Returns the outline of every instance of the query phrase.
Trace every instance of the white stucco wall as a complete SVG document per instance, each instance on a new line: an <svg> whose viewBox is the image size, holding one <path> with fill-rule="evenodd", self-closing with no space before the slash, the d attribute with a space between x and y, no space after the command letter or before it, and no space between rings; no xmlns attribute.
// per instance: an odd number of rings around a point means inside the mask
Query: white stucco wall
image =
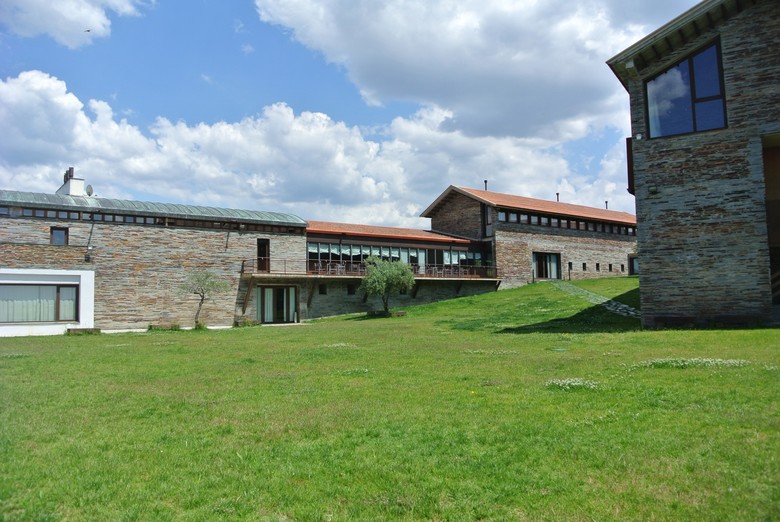
<svg viewBox="0 0 780 522"><path fill-rule="evenodd" d="M68 328L94 328L94 310L95 276L93 271L70 270L18 269L0 268L0 284L66 284L79 286L79 322L25 323L0 323L0 337L43 335L57 335L64 334Z"/></svg>

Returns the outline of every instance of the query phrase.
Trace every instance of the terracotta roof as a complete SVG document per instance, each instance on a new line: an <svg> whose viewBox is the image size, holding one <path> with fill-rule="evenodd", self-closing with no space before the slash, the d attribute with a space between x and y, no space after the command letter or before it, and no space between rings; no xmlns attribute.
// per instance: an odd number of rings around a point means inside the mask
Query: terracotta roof
<svg viewBox="0 0 780 522"><path fill-rule="evenodd" d="M530 211L570 217L580 218L632 225L636 225L636 216L626 212L609 210L573 204L557 202L500 193L490 191L450 186L421 215L429 218L433 212L445 204L445 200L454 192L470 197L490 206L509 209Z"/></svg>
<svg viewBox="0 0 780 522"><path fill-rule="evenodd" d="M412 240L434 242L440 242L465 244L472 243L469 240L457 238L433 232L415 229L391 227L367 225L314 221L309 220L308 223L307 233L342 235L393 239Z"/></svg>

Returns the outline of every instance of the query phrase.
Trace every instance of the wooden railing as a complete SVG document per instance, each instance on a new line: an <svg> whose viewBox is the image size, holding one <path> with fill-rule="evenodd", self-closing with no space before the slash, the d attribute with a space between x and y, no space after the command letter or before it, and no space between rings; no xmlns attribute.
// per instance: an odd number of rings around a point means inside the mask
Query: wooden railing
<svg viewBox="0 0 780 522"><path fill-rule="evenodd" d="M366 264L361 262L317 261L307 261L271 258L255 258L242 261L241 274L261 274L318 275L356 277L363 277L366 273ZM498 270L494 267L459 265L441 265L431 264L421 265L411 264L411 268L415 278L488 278L492 279L498 277Z"/></svg>

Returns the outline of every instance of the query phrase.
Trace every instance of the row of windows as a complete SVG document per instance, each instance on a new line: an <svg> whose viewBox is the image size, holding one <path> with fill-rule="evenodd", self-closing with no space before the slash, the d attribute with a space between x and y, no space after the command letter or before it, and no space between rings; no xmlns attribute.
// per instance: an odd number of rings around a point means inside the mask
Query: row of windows
<svg viewBox="0 0 780 522"><path fill-rule="evenodd" d="M0 284L0 323L39 322L78 321L78 286L72 285L42 285Z"/></svg>
<svg viewBox="0 0 780 522"><path fill-rule="evenodd" d="M0 216L18 217L41 218L121 224L150 225L173 227L200 228L226 230L241 230L261 232L273 232L302 233L303 229L292 227L281 227L269 225L221 221L184 219L164 217L134 216L130 215L107 213L71 211L0 206Z"/></svg>
<svg viewBox="0 0 780 522"><path fill-rule="evenodd" d="M477 265L482 263L482 254L478 252L471 252L463 250L435 249L378 246L374 245L346 245L334 243L328 243L308 242L308 257L309 261L332 262L343 262L360 263L370 256L378 257L385 260L398 261L414 265Z"/></svg>
<svg viewBox="0 0 780 522"><path fill-rule="evenodd" d="M498 210L498 222L515 223L538 226L569 229L575 230L633 236L636 236L636 228L632 226L628 226L596 221L579 220L550 215L524 213L505 210Z"/></svg>

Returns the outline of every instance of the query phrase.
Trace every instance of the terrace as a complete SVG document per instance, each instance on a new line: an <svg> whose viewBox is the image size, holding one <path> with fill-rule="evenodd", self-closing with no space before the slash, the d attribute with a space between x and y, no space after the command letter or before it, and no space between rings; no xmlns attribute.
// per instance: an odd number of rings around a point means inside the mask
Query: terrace
<svg viewBox="0 0 780 522"><path fill-rule="evenodd" d="M330 261L270 258L253 258L242 261L241 274L252 276L268 275L283 276L295 276L362 277L366 275L366 263L362 261ZM468 264L468 260L461 264L457 258L454 263L429 263L423 264L409 263L416 278L475 279L495 279L500 276L497 267Z"/></svg>

